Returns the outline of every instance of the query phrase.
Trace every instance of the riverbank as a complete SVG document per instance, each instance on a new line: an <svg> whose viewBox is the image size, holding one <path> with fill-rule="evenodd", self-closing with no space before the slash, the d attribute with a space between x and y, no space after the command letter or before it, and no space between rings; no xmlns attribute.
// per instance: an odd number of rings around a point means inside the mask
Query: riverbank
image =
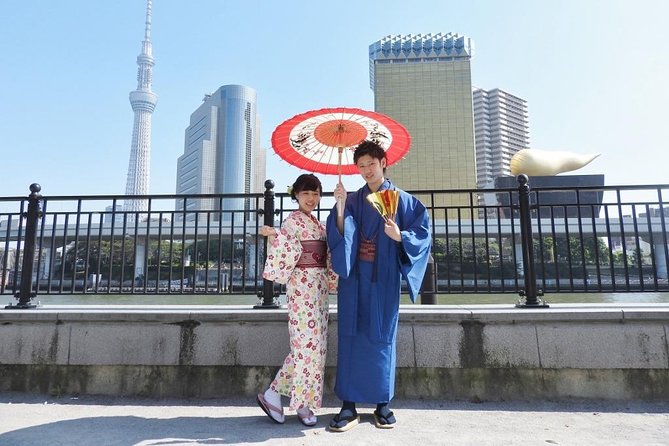
<svg viewBox="0 0 669 446"><path fill-rule="evenodd" d="M494 401L585 398L592 399L669 401L669 363L666 330L669 320L669 304L617 304L552 304L549 309L523 309L508 305L401 305L397 341L396 396L400 398L455 399ZM0 390L137 396L214 398L235 395L253 396L270 382L288 351L287 309L257 311L248 305L144 305L101 305L79 306L46 305L34 310L0 310L0 377ZM331 307L325 379L326 394L332 395L337 355L337 308Z"/></svg>

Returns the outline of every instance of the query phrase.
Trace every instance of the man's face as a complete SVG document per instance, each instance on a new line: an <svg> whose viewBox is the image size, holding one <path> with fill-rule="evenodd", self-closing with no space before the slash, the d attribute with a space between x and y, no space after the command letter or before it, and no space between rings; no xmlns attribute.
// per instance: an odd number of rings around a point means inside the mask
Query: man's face
<svg viewBox="0 0 669 446"><path fill-rule="evenodd" d="M381 182L384 176L383 171L386 165L386 159L379 160L368 155L363 155L358 159L356 164L361 176L369 184L373 184Z"/></svg>

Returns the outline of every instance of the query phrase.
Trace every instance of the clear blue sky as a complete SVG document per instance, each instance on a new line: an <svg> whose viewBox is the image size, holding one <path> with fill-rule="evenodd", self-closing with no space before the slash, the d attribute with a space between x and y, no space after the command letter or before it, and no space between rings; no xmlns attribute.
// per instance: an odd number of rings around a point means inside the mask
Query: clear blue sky
<svg viewBox="0 0 669 446"><path fill-rule="evenodd" d="M565 150L602 155L579 173L605 173L608 185L669 183L669 148L666 119L669 100L669 25L669 4L666 0L456 1L307 1L155 0L153 5L154 91L159 97L153 120L150 193L175 193L176 160L183 152L184 131L204 95L226 84L243 84L257 90L262 146L268 150L267 176L275 180L280 191L298 174L275 155L270 147L270 132L285 119L311 109L338 106L373 108L373 94L369 87L368 45L389 34L453 32L473 38L476 50L471 63L473 84L488 89L499 87L528 100L531 147L548 150ZM127 94L136 88L136 60L143 36L145 1L6 0L2 4L0 18L0 196L28 195L28 184L39 181L45 195L119 194L124 192L133 119ZM345 179L348 188L361 184L358 176ZM334 176L325 179L326 188L334 187Z"/></svg>

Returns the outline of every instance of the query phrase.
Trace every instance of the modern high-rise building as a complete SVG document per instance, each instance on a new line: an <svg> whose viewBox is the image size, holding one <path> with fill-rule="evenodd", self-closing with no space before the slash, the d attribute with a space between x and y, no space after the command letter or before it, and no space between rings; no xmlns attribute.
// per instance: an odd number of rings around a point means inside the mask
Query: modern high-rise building
<svg viewBox="0 0 669 446"><path fill-rule="evenodd" d="M438 34L390 35L369 46L370 86L374 93L375 111L389 116L405 126L412 139L411 149L404 159L388 169L388 177L402 188L410 191L436 189L449 189L476 188L476 174L470 61L473 49L473 41L460 34ZM465 202L468 198L464 195L460 198L453 197L452 203Z"/></svg>
<svg viewBox="0 0 669 446"><path fill-rule="evenodd" d="M191 115L190 123L185 132L184 154L178 158L176 186L176 194L246 194L264 191L265 163L265 150L259 147L259 125L257 117L255 89L240 85L226 85L221 87L214 93L205 95L203 102ZM227 198L223 200L214 199L192 199L186 201L185 210L222 210L227 211L248 209L248 199ZM183 198L177 201L177 210L184 210ZM223 220L229 220L229 214L223 213Z"/></svg>
<svg viewBox="0 0 669 446"><path fill-rule="evenodd" d="M527 102L521 98L499 89L486 90L475 87L473 91L474 117L476 152L477 188L494 188L495 178L511 175L510 166L510 160L516 152L529 147L529 131Z"/></svg>
<svg viewBox="0 0 669 446"><path fill-rule="evenodd" d="M154 61L152 54L152 45L150 37L151 32L152 0L147 0L144 38L141 51L137 59L138 70L137 77L137 89L129 94L131 106L134 112L134 120L131 144L131 149L127 176L126 195L145 195L149 193L151 139L151 118L157 102L157 97L151 90ZM123 207L127 211L146 211L149 203L145 200L126 200Z"/></svg>

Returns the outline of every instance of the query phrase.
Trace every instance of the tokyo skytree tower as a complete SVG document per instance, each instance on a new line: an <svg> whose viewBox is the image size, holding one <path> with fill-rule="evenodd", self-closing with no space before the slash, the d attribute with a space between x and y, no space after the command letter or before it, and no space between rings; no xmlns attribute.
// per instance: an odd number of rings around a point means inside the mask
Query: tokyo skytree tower
<svg viewBox="0 0 669 446"><path fill-rule="evenodd" d="M141 52L137 58L138 69L137 74L137 89L129 93L129 98L134 114L134 120L129 163L127 176L126 195L145 195L149 193L150 166L151 136L151 118L157 102L157 96L151 91L152 73L154 62L152 55L152 46L150 38L151 24L152 0L147 0L146 16L144 38ZM146 211L148 207L147 200L125 200L124 205L124 211Z"/></svg>

